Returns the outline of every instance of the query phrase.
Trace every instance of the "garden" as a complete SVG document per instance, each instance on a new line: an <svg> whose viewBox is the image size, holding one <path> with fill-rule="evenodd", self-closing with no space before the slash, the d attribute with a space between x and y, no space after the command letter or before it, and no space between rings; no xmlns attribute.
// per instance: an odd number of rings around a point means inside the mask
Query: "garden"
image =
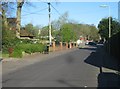
<svg viewBox="0 0 120 89"><path fill-rule="evenodd" d="M2 42L2 51L3 57L9 57L22 58L26 52L26 54L28 54L37 53L35 52L43 53L46 49L45 50L46 46L47 45L37 42L38 43L34 43L32 40L24 39L20 39L16 38L15 33L14 35L14 31L10 30L12 31L8 30L3 30L2 35L3 35Z"/></svg>

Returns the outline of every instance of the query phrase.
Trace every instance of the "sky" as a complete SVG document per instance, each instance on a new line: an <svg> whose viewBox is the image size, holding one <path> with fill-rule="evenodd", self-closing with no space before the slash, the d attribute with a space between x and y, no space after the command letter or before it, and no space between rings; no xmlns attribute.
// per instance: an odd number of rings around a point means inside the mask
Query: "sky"
<svg viewBox="0 0 120 89"><path fill-rule="evenodd" d="M53 7L51 7L51 21L57 20L60 16L61 15L65 13L66 12L68 12L68 18L73 20L79 23L89 24L93 24L97 27L98 24L101 19L109 16L109 9L108 7L104 8L99 6L102 5L108 5L110 8L110 16L112 16L114 18L118 19L118 2L51 2L51 3ZM32 2L29 4L24 4L23 8L22 9L21 22L22 26L24 26L29 23L32 23L34 26L39 25L44 26L48 25L49 20L48 17L48 4L44 2Z"/></svg>

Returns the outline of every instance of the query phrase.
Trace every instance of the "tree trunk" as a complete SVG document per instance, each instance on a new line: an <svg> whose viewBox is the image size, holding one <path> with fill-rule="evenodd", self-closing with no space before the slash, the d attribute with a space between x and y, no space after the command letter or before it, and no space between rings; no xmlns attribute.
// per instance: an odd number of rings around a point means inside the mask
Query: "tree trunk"
<svg viewBox="0 0 120 89"><path fill-rule="evenodd" d="M21 22L21 10L24 3L24 0L18 0L17 3L17 18L16 29L17 27L16 33L16 37L20 38L20 34Z"/></svg>

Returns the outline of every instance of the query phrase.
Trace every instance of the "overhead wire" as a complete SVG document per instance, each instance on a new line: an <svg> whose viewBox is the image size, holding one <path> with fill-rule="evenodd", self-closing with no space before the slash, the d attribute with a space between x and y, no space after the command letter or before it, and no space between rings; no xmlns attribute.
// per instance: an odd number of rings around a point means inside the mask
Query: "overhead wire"
<svg viewBox="0 0 120 89"><path fill-rule="evenodd" d="M57 9L51 4L50 4L55 11L61 16L61 15Z"/></svg>
<svg viewBox="0 0 120 89"><path fill-rule="evenodd" d="M35 12L30 12L32 13L26 12L29 14L25 14L21 16L26 16L32 14L40 14L38 13L47 9L48 8L44 8L44 9L39 10Z"/></svg>

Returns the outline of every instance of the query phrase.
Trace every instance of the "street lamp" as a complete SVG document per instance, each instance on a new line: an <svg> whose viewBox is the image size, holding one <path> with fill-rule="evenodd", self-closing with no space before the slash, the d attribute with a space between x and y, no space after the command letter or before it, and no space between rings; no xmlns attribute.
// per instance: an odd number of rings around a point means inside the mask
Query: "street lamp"
<svg viewBox="0 0 120 89"><path fill-rule="evenodd" d="M109 12L109 39L111 36L111 24L110 11L110 6L108 5L100 5L100 7L105 8L107 8L108 6Z"/></svg>
<svg viewBox="0 0 120 89"><path fill-rule="evenodd" d="M100 7L105 8L107 8L108 6L109 11L108 9L109 13L109 40L111 36L111 23L110 10L110 6L108 5L100 5ZM108 46L109 44L109 54L110 52L110 39L109 42Z"/></svg>

